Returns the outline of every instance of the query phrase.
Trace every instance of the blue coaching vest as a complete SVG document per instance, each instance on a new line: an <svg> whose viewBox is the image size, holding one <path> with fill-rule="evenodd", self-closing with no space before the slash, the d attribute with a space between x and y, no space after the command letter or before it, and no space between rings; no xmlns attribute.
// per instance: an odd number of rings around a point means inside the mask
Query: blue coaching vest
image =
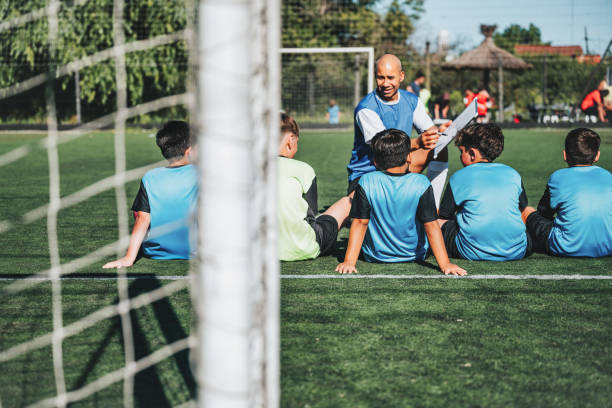
<svg viewBox="0 0 612 408"><path fill-rule="evenodd" d="M549 248L554 255L569 256L600 257L612 255L612 173L602 168L594 166L576 166L555 171L549 178L548 186L550 193L550 207L556 210L557 214L549 238Z"/></svg>
<svg viewBox="0 0 612 408"><path fill-rule="evenodd" d="M363 175L359 182L365 193L371 208L370 218L362 249L365 259L369 262L402 262L422 260L427 256L428 243L423 224L416 219L416 213L420 198L429 187L430 183L424 175L412 173L396 176L377 171Z"/></svg>
<svg viewBox="0 0 612 408"><path fill-rule="evenodd" d="M475 163L455 172L451 177L449 182L456 204L459 208L456 217L459 230L455 240L459 251L466 259L500 261L520 259L524 257L527 247L526 227L522 221L519 206L519 198L522 192L521 178L518 172L507 165L495 163Z"/></svg>
<svg viewBox="0 0 612 408"><path fill-rule="evenodd" d="M412 131L413 119L413 114L416 108L418 100L417 96L407 91L399 89L399 101L392 103L386 103L376 95L376 91L371 92L362 99L355 109L354 114L355 118L358 112L363 109L369 109L377 113L384 125L386 129L398 129L404 131L409 137ZM373 161L371 148L369 144L365 142L365 138L360 128L355 119L354 129L354 144L350 161L347 167L349 182L367 173L376 171Z"/></svg>
<svg viewBox="0 0 612 408"><path fill-rule="evenodd" d="M151 224L143 245L144 256L154 259L189 259L195 254L195 232L191 238L189 230L195 228L194 216L197 204L198 194L198 187L197 170L192 164L179 167L166 167L154 169L146 173L142 180L144 186L147 193L150 209Z"/></svg>

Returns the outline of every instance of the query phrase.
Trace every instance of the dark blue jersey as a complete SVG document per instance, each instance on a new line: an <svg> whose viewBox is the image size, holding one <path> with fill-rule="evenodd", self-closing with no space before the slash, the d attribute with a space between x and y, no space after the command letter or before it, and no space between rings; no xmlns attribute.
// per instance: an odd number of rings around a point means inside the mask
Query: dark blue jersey
<svg viewBox="0 0 612 408"><path fill-rule="evenodd" d="M427 238L424 231L423 223L434 221L438 218L431 186L426 177L420 174L394 174L377 171L364 175L359 181L359 185L355 191L350 217L360 219L369 219L367 230L362 247L362 251L366 261L373 262L402 262L420 260L425 258L428 248Z"/></svg>
<svg viewBox="0 0 612 408"><path fill-rule="evenodd" d="M193 165L157 168L146 173L142 179L141 188L131 210L149 212L151 221L150 228L143 242L143 252L146 257L154 259L190 259L194 254L196 248L194 242L195 213L198 195L197 169Z"/></svg>
<svg viewBox="0 0 612 408"><path fill-rule="evenodd" d="M557 212L548 240L550 252L555 255L566 256L598 257L612 255L612 173L602 168L594 166L576 166L555 171L549 178L546 191L538 207L538 212L551 219Z"/></svg>
<svg viewBox="0 0 612 408"><path fill-rule="evenodd" d="M398 100L390 102L383 101L374 91L365 96L355 108L354 143L350 161L347 167L349 182L365 174L376 170L372 158L372 152L369 143L375 134L386 129L398 129L404 131L407 135L411 135L413 124L420 133L434 125L416 95L401 89L398 92Z"/></svg>
<svg viewBox="0 0 612 408"><path fill-rule="evenodd" d="M451 176L440 207L440 218L451 219L456 216L457 223L459 230L455 240L458 250L464 258L472 260L481 260L504 261L524 258L527 248L526 228L521 218L521 211L528 203L522 184L520 174L507 165L495 163L475 163L456 172Z"/></svg>

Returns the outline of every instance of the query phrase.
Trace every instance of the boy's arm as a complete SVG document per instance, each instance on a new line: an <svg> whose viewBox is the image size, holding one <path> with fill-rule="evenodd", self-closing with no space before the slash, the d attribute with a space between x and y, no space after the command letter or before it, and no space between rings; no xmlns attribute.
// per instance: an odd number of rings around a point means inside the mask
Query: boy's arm
<svg viewBox="0 0 612 408"><path fill-rule="evenodd" d="M450 262L447 253L444 243L441 229L436 221L432 221L424 224L425 229L432 251L441 271L446 275L456 275L463 276L468 275L466 271L460 267Z"/></svg>
<svg viewBox="0 0 612 408"><path fill-rule="evenodd" d="M369 221L368 219L353 219L350 230L349 239L345 256L344 262L338 264L335 270L341 274L350 273L357 273L357 270L355 266L358 258L365 235Z"/></svg>
<svg viewBox="0 0 612 408"><path fill-rule="evenodd" d="M138 254L140 248L148 230L150 223L150 213L139 211L136 214L135 222L126 254L125 256L114 261L105 264L102 268L116 268L132 266Z"/></svg>
<svg viewBox="0 0 612 408"><path fill-rule="evenodd" d="M432 251L441 270L444 274L461 275L467 275L466 271L456 265L450 263L445 246L441 230L437 220L438 218L436 212L432 186L429 186L419 199L416 215L417 220L423 223Z"/></svg>
<svg viewBox="0 0 612 408"><path fill-rule="evenodd" d="M551 220L553 219L556 211L555 209L551 208L550 201L551 196L550 195L550 191L548 185L547 186L544 193L540 200L537 208L537 212L544 217Z"/></svg>
<svg viewBox="0 0 612 408"><path fill-rule="evenodd" d="M361 184L358 184L353 198L349 217L353 218L349 234L349 240L344 261L337 266L335 270L340 273L357 273L355 266L361 249L368 225L371 211L371 207L366 194Z"/></svg>

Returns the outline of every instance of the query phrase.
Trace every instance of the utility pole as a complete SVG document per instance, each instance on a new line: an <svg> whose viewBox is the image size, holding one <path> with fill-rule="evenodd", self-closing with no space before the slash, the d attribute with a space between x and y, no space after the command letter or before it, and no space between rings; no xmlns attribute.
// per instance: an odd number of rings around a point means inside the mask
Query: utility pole
<svg viewBox="0 0 612 408"><path fill-rule="evenodd" d="M430 49L430 44L429 40L427 40L425 46L426 44L425 53L425 86L430 92L431 90L431 80L430 76L431 72Z"/></svg>
<svg viewBox="0 0 612 408"><path fill-rule="evenodd" d="M585 35L584 40L585 38L586 51L586 55L588 55L590 54L589 50L588 41L587 28L585 25L584 29Z"/></svg>

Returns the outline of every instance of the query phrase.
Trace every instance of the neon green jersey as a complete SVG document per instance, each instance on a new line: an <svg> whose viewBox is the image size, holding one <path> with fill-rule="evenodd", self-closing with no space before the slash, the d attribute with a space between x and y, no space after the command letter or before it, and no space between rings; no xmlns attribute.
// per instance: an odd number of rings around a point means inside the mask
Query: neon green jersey
<svg viewBox="0 0 612 408"><path fill-rule="evenodd" d="M320 252L320 247L316 240L315 232L308 222L307 218L313 219L316 211L316 192L314 192L315 201L314 208L309 209L309 205L305 198L306 195L313 196L312 188L316 190L315 173L311 166L298 160L278 156L277 163L278 189L278 202L279 260L291 261L316 258Z"/></svg>

